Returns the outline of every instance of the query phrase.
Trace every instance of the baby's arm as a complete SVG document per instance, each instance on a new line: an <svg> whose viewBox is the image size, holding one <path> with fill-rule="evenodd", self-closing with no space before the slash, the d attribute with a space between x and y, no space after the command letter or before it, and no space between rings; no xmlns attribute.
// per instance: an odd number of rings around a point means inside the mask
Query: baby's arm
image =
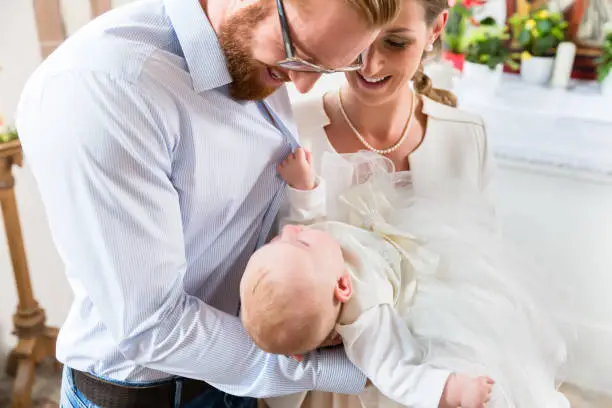
<svg viewBox="0 0 612 408"><path fill-rule="evenodd" d="M287 193L287 200L280 213L280 221L281 227L286 224L310 224L323 219L326 217L326 205L325 182L321 177L316 176L312 168L310 152L302 148L298 148L294 153L289 155L278 167L278 171L282 179L288 184Z"/></svg>
<svg viewBox="0 0 612 408"><path fill-rule="evenodd" d="M347 356L370 380L384 395L402 405L418 408L445 407L484 408L489 398L493 382L487 378L470 378L424 364L420 364L422 357L419 352L419 348L414 338L397 312L389 304L382 304L365 311L354 323L347 325L338 325L337 330L342 337Z"/></svg>

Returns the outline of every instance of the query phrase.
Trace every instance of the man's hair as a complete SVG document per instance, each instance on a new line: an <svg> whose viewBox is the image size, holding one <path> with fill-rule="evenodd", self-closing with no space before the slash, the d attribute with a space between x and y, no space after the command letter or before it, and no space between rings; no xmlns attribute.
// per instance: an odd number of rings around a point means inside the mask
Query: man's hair
<svg viewBox="0 0 612 408"><path fill-rule="evenodd" d="M403 0L346 0L349 4L355 8L359 13L371 26L378 27L391 23L396 18L399 13Z"/></svg>
<svg viewBox="0 0 612 408"><path fill-rule="evenodd" d="M399 14L401 5L404 0L345 0L349 5L355 9L360 16L372 27L378 28L394 21L398 14ZM294 5L303 9L309 9L310 5L302 0L284 0L287 1L291 1Z"/></svg>

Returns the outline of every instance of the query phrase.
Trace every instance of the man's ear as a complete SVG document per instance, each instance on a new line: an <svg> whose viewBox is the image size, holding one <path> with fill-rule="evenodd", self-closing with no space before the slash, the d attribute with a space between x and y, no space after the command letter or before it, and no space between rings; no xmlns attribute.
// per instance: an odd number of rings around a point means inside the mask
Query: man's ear
<svg viewBox="0 0 612 408"><path fill-rule="evenodd" d="M352 295L352 285L350 277L346 272L338 280L335 289L335 297L339 302L344 303L348 301Z"/></svg>

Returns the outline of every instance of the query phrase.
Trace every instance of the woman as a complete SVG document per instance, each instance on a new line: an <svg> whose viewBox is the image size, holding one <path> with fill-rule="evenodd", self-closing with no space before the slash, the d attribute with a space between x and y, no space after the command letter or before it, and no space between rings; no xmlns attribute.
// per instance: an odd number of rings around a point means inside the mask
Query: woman
<svg viewBox="0 0 612 408"><path fill-rule="evenodd" d="M323 97L310 95L302 102L294 106L294 113L303 146L312 152L316 170L320 170L320 162L323 152L350 153L369 149L382 154L392 160L397 171L409 171L415 187L459 177L483 191L487 187L490 173L486 134L481 117L455 109L456 99L450 92L433 89L430 79L423 73L422 61L440 47L440 36L447 19L446 0L406 0L397 20L379 36L368 50L363 70L346 74L346 83L338 89L325 93ZM410 87L412 81L415 92Z"/></svg>
<svg viewBox="0 0 612 408"><path fill-rule="evenodd" d="M369 150L382 154L393 162L396 170L406 175L415 191L456 178L478 191L486 191L489 182L490 165L485 128L479 116L455 109L456 99L449 92L433 89L429 78L423 72L422 61L441 46L440 36L448 17L446 0L406 0L397 20L383 31L364 55L364 67L359 71L346 74L346 82L339 89L312 96L293 107L303 146L311 151L315 170L320 174L322 158L326 154L341 154ZM380 400L380 395L367 389L360 397L317 392L295 395L293 399L271 399L266 402L272 408L362 408L362 400L369 407L398 407L394 402Z"/></svg>

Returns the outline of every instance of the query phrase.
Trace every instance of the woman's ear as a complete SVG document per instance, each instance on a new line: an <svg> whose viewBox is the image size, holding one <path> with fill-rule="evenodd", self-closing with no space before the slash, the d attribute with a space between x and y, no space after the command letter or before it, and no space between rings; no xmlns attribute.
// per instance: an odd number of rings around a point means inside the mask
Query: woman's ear
<svg viewBox="0 0 612 408"><path fill-rule="evenodd" d="M432 30L431 35L430 43L432 44L441 36L446 25L448 20L448 10L443 10L434 21L431 27Z"/></svg>
<svg viewBox="0 0 612 408"><path fill-rule="evenodd" d="M352 285L350 277L348 273L344 273L338 280L336 285L335 292L335 297L339 302L344 303L348 301L352 295Z"/></svg>

